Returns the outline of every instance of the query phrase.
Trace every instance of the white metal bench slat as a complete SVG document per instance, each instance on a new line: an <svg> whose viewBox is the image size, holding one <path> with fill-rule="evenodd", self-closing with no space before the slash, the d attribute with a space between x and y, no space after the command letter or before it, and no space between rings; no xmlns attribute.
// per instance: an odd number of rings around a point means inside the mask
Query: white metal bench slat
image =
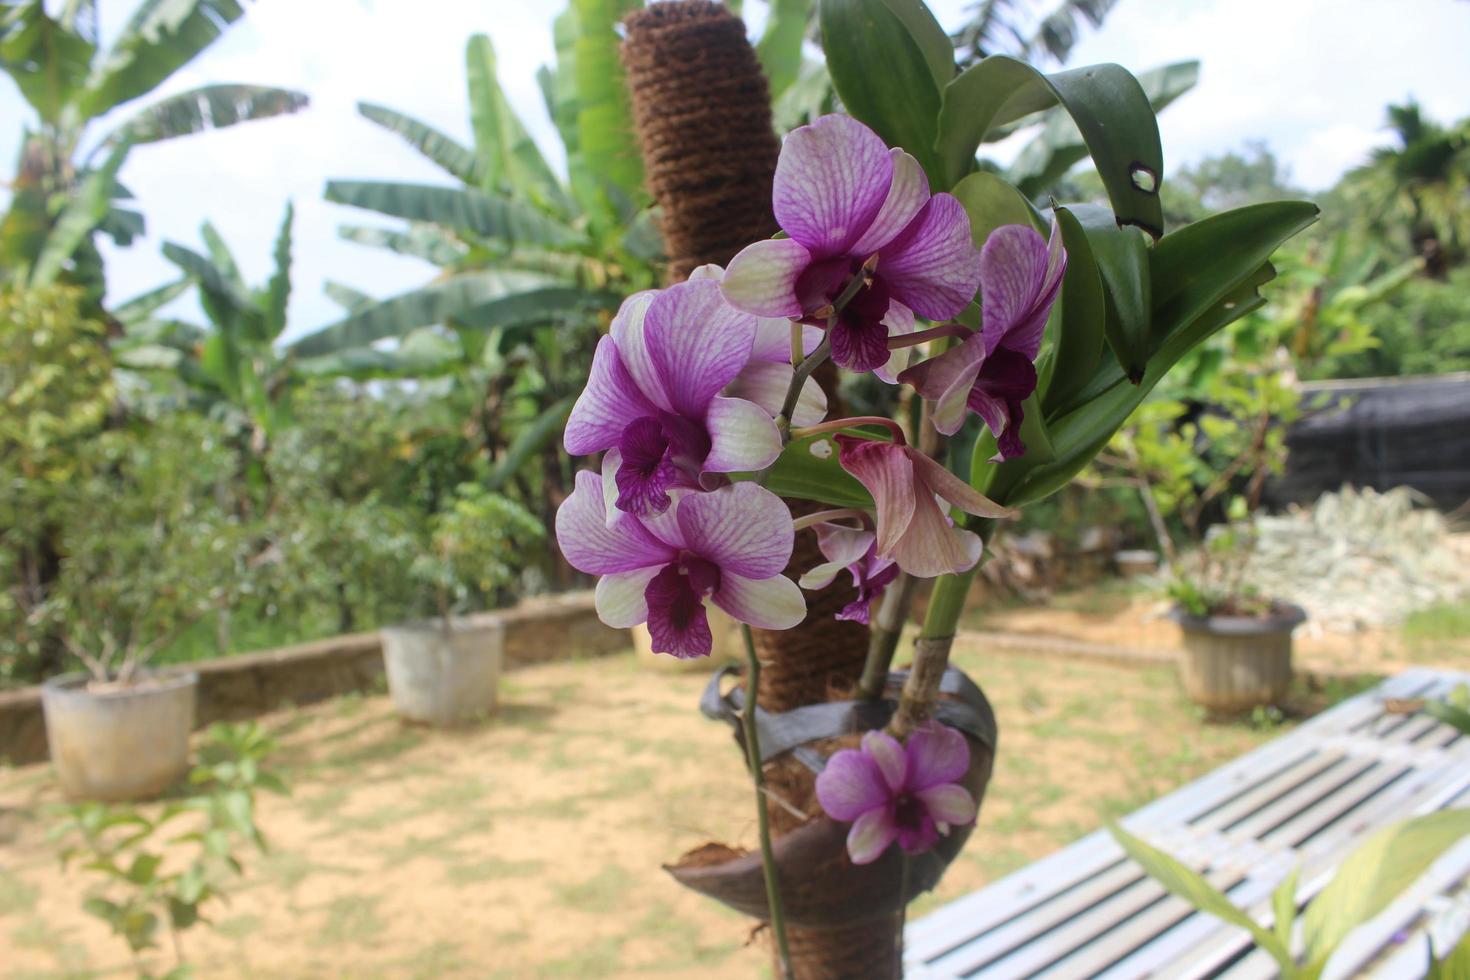
<svg viewBox="0 0 1470 980"><path fill-rule="evenodd" d="M1418 669L1407 671L1309 721L1294 731L1123 818L1123 825L1229 888L1232 899L1269 924L1269 895L1294 865L1303 866L1298 902L1304 902L1324 886L1347 849L1378 826L1449 805L1470 806L1470 740L1424 716L1385 714L1383 700L1440 696L1470 676ZM1141 874L1105 832L1098 832L985 888L953 902L908 926L905 956L908 977L930 980L971 976L988 978L1189 976L1274 977L1275 964L1251 948L1248 934L1190 910ZM1411 911L1470 874L1470 850L1467 846L1467 872L1447 884L1427 876L1400 905ZM1374 958L1405 921L1353 936Z"/></svg>

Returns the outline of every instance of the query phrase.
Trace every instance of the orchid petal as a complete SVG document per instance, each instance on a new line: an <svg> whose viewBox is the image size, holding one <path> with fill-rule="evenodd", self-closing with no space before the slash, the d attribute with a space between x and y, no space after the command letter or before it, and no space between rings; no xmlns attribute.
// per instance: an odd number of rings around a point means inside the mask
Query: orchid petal
<svg viewBox="0 0 1470 980"><path fill-rule="evenodd" d="M704 422L711 441L711 448L702 465L702 471L719 473L756 471L771 465L780 454L782 446L780 434L769 412L756 403L743 399L718 396L711 400Z"/></svg>
<svg viewBox="0 0 1470 980"><path fill-rule="evenodd" d="M1018 516L1017 512L991 500L957 477L941 464L927 455L914 451L909 453L917 478L951 505L974 516L993 518L1014 518Z"/></svg>
<svg viewBox="0 0 1470 980"><path fill-rule="evenodd" d="M648 625L653 652L670 654L681 660L709 655L713 648L713 637L703 600L691 584L690 576L681 574L679 569L671 565L663 569L649 581L645 594L649 612Z"/></svg>
<svg viewBox="0 0 1470 980"><path fill-rule="evenodd" d="M608 626L617 629L630 628L647 621L649 614L645 591L650 580L661 571L662 566L651 566L627 572L605 574L599 578L595 591L595 605L599 619Z"/></svg>
<svg viewBox="0 0 1470 980"><path fill-rule="evenodd" d="M855 749L842 749L830 756L815 781L815 792L824 812L835 820L846 822L855 820L866 812L885 807L891 801L891 793L883 776L874 760L865 753Z"/></svg>
<svg viewBox="0 0 1470 980"><path fill-rule="evenodd" d="M645 290L631 295L623 302L610 325L609 334L616 344L620 360L642 394L660 408L667 411L673 409L657 369L651 358L645 335L645 321L648 308L659 294L657 290Z"/></svg>
<svg viewBox="0 0 1470 980"><path fill-rule="evenodd" d="M904 788L907 769L907 763L903 745L891 735L881 731L869 731L862 737L861 744L862 750L872 758L879 769L891 793L896 795Z"/></svg>
<svg viewBox="0 0 1470 980"><path fill-rule="evenodd" d="M798 586L803 589L813 591L823 589L832 584L840 572L846 568L847 564L834 561L830 561L815 566L800 577L797 581Z"/></svg>
<svg viewBox="0 0 1470 980"><path fill-rule="evenodd" d="M915 855L927 852L939 840L940 832L933 818L926 811L919 814L919 822L917 827L897 826L897 839L902 850L909 855Z"/></svg>
<svg viewBox="0 0 1470 980"><path fill-rule="evenodd" d="M752 360L724 390L724 395L754 402L766 412L768 418L774 418L781 410L794 373L789 363L777 363L770 361ZM805 382L792 413L791 425L797 427L815 425L827 416L827 399L819 384L809 377Z"/></svg>
<svg viewBox="0 0 1470 980"><path fill-rule="evenodd" d="M711 601L738 621L763 629L781 630L793 628L805 618L807 611L805 600L798 585L782 575L759 579L750 578L727 570L722 573L720 587L712 594Z"/></svg>
<svg viewBox="0 0 1470 980"><path fill-rule="evenodd" d="M830 114L788 133L778 158L773 184L773 213L781 228L818 258L844 254L866 233L883 206L894 176L894 163L887 146L873 130L847 115Z"/></svg>
<svg viewBox="0 0 1470 980"><path fill-rule="evenodd" d="M854 864L861 865L871 863L881 857L898 835L898 829L890 808L886 807L865 812L855 820L849 832L846 843L850 859Z"/></svg>
<svg viewBox="0 0 1470 980"><path fill-rule="evenodd" d="M727 301L734 307L762 317L794 317L803 314L795 289L798 278L813 260L804 245L789 239L772 239L757 242L745 248L732 259L720 286Z"/></svg>
<svg viewBox="0 0 1470 980"><path fill-rule="evenodd" d="M916 507L913 467L902 447L889 443L838 435L840 464L867 489L876 503L877 555L888 557L907 531Z"/></svg>
<svg viewBox="0 0 1470 980"><path fill-rule="evenodd" d="M791 330L793 323L790 319L779 317L759 317L756 334L751 354L751 361L765 361L791 364ZM823 334L822 328L807 324L801 324L803 357L810 355L821 342Z"/></svg>
<svg viewBox="0 0 1470 980"><path fill-rule="evenodd" d="M786 504L776 495L754 483L742 482L707 493L697 493L681 498L677 510L677 520L689 550L716 564L724 571L755 579L764 579L779 574L790 559L794 537L793 522Z"/></svg>
<svg viewBox="0 0 1470 980"><path fill-rule="evenodd" d="M905 370L899 380L914 387L920 395L931 402L931 421L937 431L951 436L961 428L967 416L967 398L982 367L984 356L984 340L979 334L975 334L956 347Z"/></svg>
<svg viewBox="0 0 1470 980"><path fill-rule="evenodd" d="M969 218L960 202L949 194L938 194L931 199L897 238L881 251L877 271L893 298L905 304L917 314L933 320L947 319L959 313L973 300L981 282L981 262L971 240Z"/></svg>
<svg viewBox="0 0 1470 980"><path fill-rule="evenodd" d="M852 254L864 258L881 249L902 232L930 198L930 187L922 167L914 157L900 149L894 148L889 152L893 163L893 176L882 207L862 237L847 250Z"/></svg>
<svg viewBox="0 0 1470 980"><path fill-rule="evenodd" d="M721 265L714 263L706 263L695 268L685 277L686 281L693 280L711 279L717 282L722 281L724 274L724 269Z"/></svg>
<svg viewBox="0 0 1470 980"><path fill-rule="evenodd" d="M616 445L626 425L639 417L657 416L657 408L642 393L621 360L615 341L610 337L605 336L598 340L587 384L575 403L567 420L564 436L564 446L570 455L584 455L600 451Z"/></svg>
<svg viewBox="0 0 1470 980"><path fill-rule="evenodd" d="M563 502L556 515L556 537L566 560L580 571L595 575L623 572L664 564L673 559L676 551L655 537L637 519L624 519L608 527L601 479L598 474L586 470L576 473L574 493Z"/></svg>
<svg viewBox="0 0 1470 980"><path fill-rule="evenodd" d="M649 304L644 320L644 337L651 362L656 368L664 394L676 412L692 419L702 416L710 400L738 374L749 358L756 330L756 318L725 303L718 284L707 279L681 283L664 290Z"/></svg>
<svg viewBox="0 0 1470 980"><path fill-rule="evenodd" d="M874 533L869 530L826 523L820 523L813 529L817 535L819 548L823 555L831 561L844 567L856 564L863 560L869 549L874 543Z"/></svg>
<svg viewBox="0 0 1470 980"><path fill-rule="evenodd" d="M943 574L962 572L974 566L979 559L982 547L980 538L975 533L953 526L930 493L917 493L915 497L913 514L905 532L893 549L891 556L903 571L920 578L934 577Z"/></svg>
<svg viewBox="0 0 1470 980"><path fill-rule="evenodd" d="M1057 234L1049 244L1035 229L1022 225L1006 225L995 229L987 239L981 251L983 318L982 330L988 355L1002 345L1034 360L1039 350L1047 318L1060 288L1066 261Z"/></svg>
<svg viewBox="0 0 1470 980"><path fill-rule="evenodd" d="M883 319L889 339L914 333L916 327L915 319L911 310L898 301L891 301L888 312ZM898 375L907 368L915 348L906 346L890 352L888 360L882 365L874 369L873 373L881 380L889 384L897 384Z"/></svg>
<svg viewBox="0 0 1470 980"><path fill-rule="evenodd" d="M971 823L976 817L978 809L973 796L963 787L950 782L918 791L914 794L922 803L932 818L940 824L951 826L962 826Z"/></svg>
<svg viewBox="0 0 1470 980"><path fill-rule="evenodd" d="M912 731L905 744L908 767L907 789L916 792L946 783L955 783L967 773L970 762L970 748L964 736L954 729L932 721Z"/></svg>
<svg viewBox="0 0 1470 980"><path fill-rule="evenodd" d="M883 367L891 357L888 347L888 328L884 322L857 320L851 317L842 317L827 331L831 342L831 356L834 363L847 370L859 373Z"/></svg>

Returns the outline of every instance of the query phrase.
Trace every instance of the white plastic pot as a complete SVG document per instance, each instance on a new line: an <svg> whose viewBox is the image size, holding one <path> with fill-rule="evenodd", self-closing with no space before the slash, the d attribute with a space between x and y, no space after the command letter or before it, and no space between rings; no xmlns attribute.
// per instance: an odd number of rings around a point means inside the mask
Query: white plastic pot
<svg viewBox="0 0 1470 980"><path fill-rule="evenodd" d="M71 674L49 679L42 686L42 703L51 757L64 793L72 799L109 801L153 798L184 778L189 770L189 736L194 724L198 674L190 673L144 676L129 685L95 685L89 690L90 678L84 674Z"/></svg>
<svg viewBox="0 0 1470 980"><path fill-rule="evenodd" d="M431 621L383 628L380 632L390 693L399 713L411 720L441 727L457 725L476 720L494 710L503 658L504 627L493 617L477 617L471 620Z"/></svg>

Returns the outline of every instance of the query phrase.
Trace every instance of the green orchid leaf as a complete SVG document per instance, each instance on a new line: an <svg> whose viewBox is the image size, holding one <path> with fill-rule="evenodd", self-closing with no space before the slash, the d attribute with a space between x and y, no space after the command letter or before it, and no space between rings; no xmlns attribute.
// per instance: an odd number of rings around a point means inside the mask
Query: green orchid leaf
<svg viewBox="0 0 1470 980"><path fill-rule="evenodd" d="M1163 214L1158 192L1163 169L1162 153L1155 114L1139 81L1118 65L1104 64L1046 75L1021 61L995 54L972 66L945 86L938 125L937 148L944 179L939 186L952 186L975 168L975 152L991 129L1058 103L1075 121L1105 187L1118 223L1139 226L1156 238L1163 234Z"/></svg>
<svg viewBox="0 0 1470 980"><path fill-rule="evenodd" d="M1376 916L1427 870L1441 854L1470 835L1470 810L1456 809L1433 813L1383 829L1353 851L1339 867L1330 883L1310 902L1303 916L1303 934L1309 965L1325 962L1354 928Z"/></svg>
<svg viewBox="0 0 1470 980"><path fill-rule="evenodd" d="M1281 942L1276 935L1262 926L1232 903L1229 898L1212 885L1203 877L1172 857L1130 834L1112 821L1106 827L1123 850L1163 887L1195 908L1248 931L1258 946L1272 956L1285 972L1294 971L1294 964L1288 947Z"/></svg>
<svg viewBox="0 0 1470 980"><path fill-rule="evenodd" d="M828 434L793 440L787 445L767 476L765 486L779 496L812 500L840 507L873 508L874 502L864 486L841 467L836 444Z"/></svg>
<svg viewBox="0 0 1470 980"><path fill-rule="evenodd" d="M828 70L834 87L848 112L878 133L890 147L900 147L917 158L935 189L952 185L955 181L941 181L943 174L935 149L941 95L936 75L924 48L887 0L820 0L819 15Z"/></svg>
<svg viewBox="0 0 1470 980"><path fill-rule="evenodd" d="M772 0L764 30L756 48L769 87L771 100L776 100L796 81L802 66L802 51L807 25L811 15L812 0Z"/></svg>
<svg viewBox="0 0 1470 980"><path fill-rule="evenodd" d="M1055 365L1043 398L1043 410L1050 413L1082 386L1095 370L1105 342L1104 331L1107 314L1106 300L1101 277L1086 233L1075 215L1067 207L1057 207L1055 212L1068 256L1068 262L1061 294L1061 316L1057 330Z"/></svg>
<svg viewBox="0 0 1470 980"><path fill-rule="evenodd" d="M964 207L969 218L972 241L977 249L982 248L990 233L999 227L1010 224L1028 225L1044 235L1048 232L1048 223L1042 214L1010 184L994 174L978 171L961 180L951 192Z"/></svg>
<svg viewBox="0 0 1470 980"><path fill-rule="evenodd" d="M1273 931L1282 946L1289 949L1291 945L1292 933L1297 913L1297 903L1296 898L1300 873L1300 866L1296 866L1272 893Z"/></svg>
<svg viewBox="0 0 1470 980"><path fill-rule="evenodd" d="M1130 381L1137 383L1144 374L1149 352L1151 316L1149 248L1144 236L1135 229L1118 225L1108 209L1092 205L1075 205L1070 208L1085 233L1098 271L1105 286L1106 313L1104 327L1106 340Z"/></svg>
<svg viewBox="0 0 1470 980"><path fill-rule="evenodd" d="M1448 702L1430 700L1425 703L1423 711L1440 721L1455 728L1463 734L1470 735L1470 712Z"/></svg>

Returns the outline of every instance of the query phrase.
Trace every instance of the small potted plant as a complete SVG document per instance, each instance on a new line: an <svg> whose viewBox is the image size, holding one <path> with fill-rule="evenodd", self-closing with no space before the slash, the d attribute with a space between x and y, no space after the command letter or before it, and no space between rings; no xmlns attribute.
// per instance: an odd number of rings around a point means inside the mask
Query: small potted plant
<svg viewBox="0 0 1470 980"><path fill-rule="evenodd" d="M493 606L518 574L517 553L545 537L543 527L531 514L514 501L473 484L461 484L450 507L433 518L430 529L430 548L411 563L410 574L421 586L421 603L429 618L381 629L383 651L390 692L399 713L411 720L442 727L466 723L494 709L503 655L503 626L494 616L462 617L455 615L474 606Z"/></svg>
<svg viewBox="0 0 1470 980"><path fill-rule="evenodd" d="M151 671L149 662L198 620L227 606L251 576L250 529L214 500L218 485L233 478L233 462L202 422L169 416L145 428L110 431L89 449L98 458L68 490L65 506L58 510L61 558L56 579L27 615L38 629L55 636L85 669L48 678L41 690L50 754L64 792L75 800L123 800L149 798L174 785L189 772L189 736L194 724L197 674L187 671Z"/></svg>
<svg viewBox="0 0 1470 980"><path fill-rule="evenodd" d="M1303 608L1278 598L1263 595L1248 582L1247 573L1255 542L1254 528L1245 517L1245 503L1238 498L1230 504L1231 523L1214 528L1191 561L1182 562L1168 591L1175 604L1169 616L1180 625L1184 650L1180 665L1182 685L1190 698L1209 711L1226 715L1283 701L1292 680L1292 633L1307 618Z"/></svg>

